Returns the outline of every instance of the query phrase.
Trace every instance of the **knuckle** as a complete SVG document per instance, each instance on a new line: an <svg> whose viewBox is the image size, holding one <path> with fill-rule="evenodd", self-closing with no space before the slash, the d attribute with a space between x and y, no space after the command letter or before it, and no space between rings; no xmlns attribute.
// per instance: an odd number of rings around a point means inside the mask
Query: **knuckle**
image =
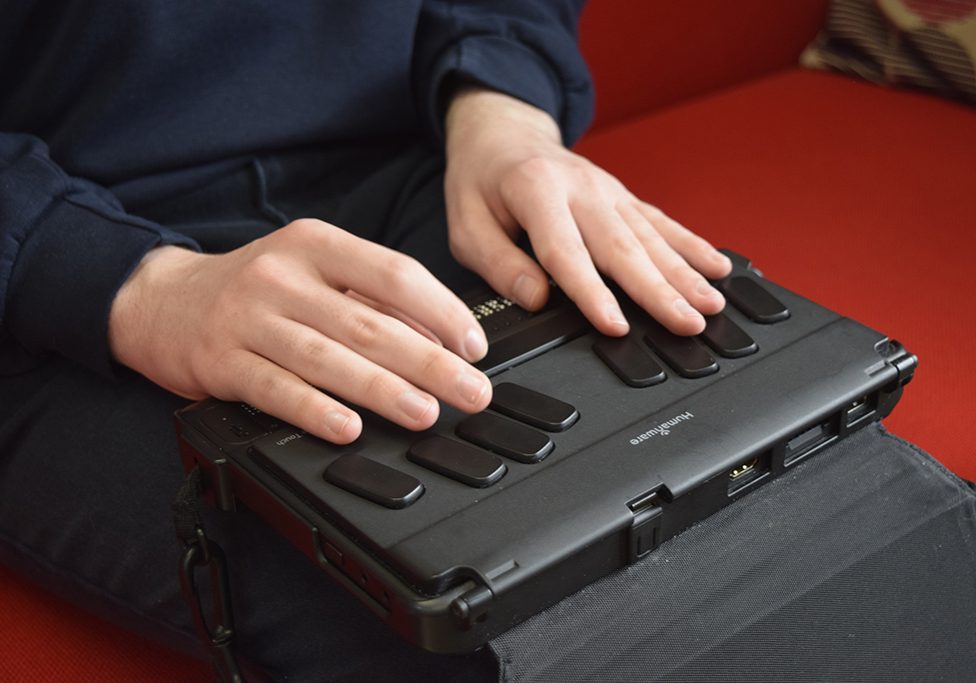
<svg viewBox="0 0 976 683"><path fill-rule="evenodd" d="M542 187L549 187L559 183L559 177L560 171L558 162L544 156L531 156L515 165L503 178L500 187L503 196L512 197L518 197Z"/></svg>
<svg viewBox="0 0 976 683"><path fill-rule="evenodd" d="M379 319L373 315L367 314L356 314L350 322L349 338L352 345L358 349L373 349L380 343L385 336L385 327Z"/></svg>
<svg viewBox="0 0 976 683"><path fill-rule="evenodd" d="M377 403L389 400L396 392L396 388L387 373L380 370L369 372L363 382L363 388L364 396L370 404L376 405Z"/></svg>
<svg viewBox="0 0 976 683"><path fill-rule="evenodd" d="M571 272L581 260L586 257L585 250L581 245L567 245L557 249L549 250L539 256L540 260L548 271L553 274Z"/></svg>
<svg viewBox="0 0 976 683"><path fill-rule="evenodd" d="M643 204L645 214L651 222L657 223L658 221L662 221L667 218L665 213L655 205L645 202Z"/></svg>
<svg viewBox="0 0 976 683"><path fill-rule="evenodd" d="M424 351L419 363L419 369L422 377L428 378L432 377L436 377L441 374L440 371L446 364L446 352L441 348L436 346Z"/></svg>
<svg viewBox="0 0 976 683"><path fill-rule="evenodd" d="M303 342L301 350L302 357L310 359L320 366L329 358L331 350L330 345L324 338L318 337L314 337Z"/></svg>
<svg viewBox="0 0 976 683"><path fill-rule="evenodd" d="M322 236L326 232L321 229L326 225L322 221L312 218L300 218L293 221L283 228L283 231L299 240L306 240Z"/></svg>
<svg viewBox="0 0 976 683"><path fill-rule="evenodd" d="M195 375L199 377L202 384L210 390L215 397L227 400L245 397L253 383L255 369L253 365L246 362L242 355L234 350L227 350L213 355L208 353L200 358L201 362L192 369Z"/></svg>
<svg viewBox="0 0 976 683"><path fill-rule="evenodd" d="M267 402L279 402L285 391L285 384L280 375L274 372L257 373L253 372L248 375L247 382L253 388L250 393Z"/></svg>
<svg viewBox="0 0 976 683"><path fill-rule="evenodd" d="M416 259L400 254L392 254L389 259L384 269L386 284L390 291L401 291L415 287L419 279L423 278L423 268Z"/></svg>
<svg viewBox="0 0 976 683"><path fill-rule="evenodd" d="M294 419L297 424L302 425L314 425L319 422L319 418L325 411L325 400L324 395L313 389L309 389L301 392L295 401L293 408Z"/></svg>
<svg viewBox="0 0 976 683"><path fill-rule="evenodd" d="M286 271L282 264L280 257L273 253L265 252L256 255L243 267L242 272L245 281L263 286L277 286L286 280Z"/></svg>
<svg viewBox="0 0 976 683"><path fill-rule="evenodd" d="M628 257L636 252L639 244L633 234L623 230L614 230L605 238L608 249L614 258L623 258Z"/></svg>

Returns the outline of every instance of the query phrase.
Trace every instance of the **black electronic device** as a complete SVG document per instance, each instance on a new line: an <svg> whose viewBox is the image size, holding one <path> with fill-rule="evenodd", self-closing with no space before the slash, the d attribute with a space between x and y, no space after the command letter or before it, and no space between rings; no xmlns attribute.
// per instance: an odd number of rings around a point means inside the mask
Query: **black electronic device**
<svg viewBox="0 0 976 683"><path fill-rule="evenodd" d="M230 511L240 501L262 515L324 570L409 641L438 653L468 651L598 578L644 556L662 542L893 409L916 367L916 358L895 341L764 279L746 260L732 253L734 272L717 284L730 303L697 338L676 337L625 301L631 332L626 338L606 338L593 330L570 303L558 296L543 311L531 314L487 292L469 303L488 334L490 351L479 366L492 377L495 398L487 411L470 417L445 406L437 423L424 433L412 433L367 413L361 438L346 447L327 444L244 404L205 400L177 413L184 467L201 466L214 504Z"/></svg>

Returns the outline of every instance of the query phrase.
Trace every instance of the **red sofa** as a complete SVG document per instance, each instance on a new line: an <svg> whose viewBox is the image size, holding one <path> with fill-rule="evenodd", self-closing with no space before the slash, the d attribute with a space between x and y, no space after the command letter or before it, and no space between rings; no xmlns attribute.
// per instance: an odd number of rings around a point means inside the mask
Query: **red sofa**
<svg viewBox="0 0 976 683"><path fill-rule="evenodd" d="M976 480L976 458L965 436L976 384L976 365L969 357L975 332L971 256L976 246L976 109L920 93L886 89L836 75L801 70L796 59L823 22L827 0L761 0L678 2L639 0L593 0L582 21L582 44L596 77L598 96L597 122L577 149L616 174L633 190L716 243L746 254L772 279L897 338L920 357L920 367L903 400L887 423L889 429L921 446L962 477ZM210 675L205 664L174 654L92 618L0 568L0 681L206 681Z"/></svg>

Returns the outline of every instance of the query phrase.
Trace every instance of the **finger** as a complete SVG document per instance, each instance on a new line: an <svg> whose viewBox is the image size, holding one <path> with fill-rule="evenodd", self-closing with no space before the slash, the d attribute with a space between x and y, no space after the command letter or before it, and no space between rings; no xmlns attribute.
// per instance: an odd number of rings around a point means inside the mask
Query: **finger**
<svg viewBox="0 0 976 683"><path fill-rule="evenodd" d="M399 320L427 338L434 343L443 346L441 340L430 330L412 318L401 312L389 305L383 304L351 290L346 290L345 295L351 297L360 302L375 309L380 312L395 318Z"/></svg>
<svg viewBox="0 0 976 683"><path fill-rule="evenodd" d="M223 356L221 367L231 386L223 391L216 391L215 396L229 400L242 400L307 432L336 444L347 444L358 438L362 429L362 422L359 415L333 398L311 386L296 375L258 355L244 350L239 350Z"/></svg>
<svg viewBox="0 0 976 683"><path fill-rule="evenodd" d="M411 385L394 373L373 363L340 344L303 325L281 318L277 324L263 328L263 333L255 342L255 352L266 358L270 363L300 378L304 382L329 392L345 400L374 412L408 429L423 430L433 425L439 415L439 407L435 398Z"/></svg>
<svg viewBox="0 0 976 683"><path fill-rule="evenodd" d="M652 205L640 201L636 207L664 238L691 266L710 279L718 279L726 276L731 271L732 265L728 257L717 250L707 241Z"/></svg>
<svg viewBox="0 0 976 683"><path fill-rule="evenodd" d="M503 227L480 200L463 203L458 215L463 216L463 224L455 226L451 234L451 251L458 262L479 274L494 290L528 310L538 310L548 298L548 278L544 271L533 259L514 243L508 232Z"/></svg>
<svg viewBox="0 0 976 683"><path fill-rule="evenodd" d="M716 314L724 308L725 300L721 293L712 286L699 271L692 267L670 244L660 232L655 224L651 224L646 215L639 208L639 204L627 203L619 206L620 214L631 228L656 266L668 281L689 303L696 310L707 315Z"/></svg>
<svg viewBox="0 0 976 683"><path fill-rule="evenodd" d="M487 353L487 341L483 330L465 304L416 260L393 250L357 237L343 231L336 230L332 238L327 259L323 264L323 277L339 290L351 289L375 301L389 305L433 332L446 346L471 362L478 360Z"/></svg>
<svg viewBox="0 0 976 683"><path fill-rule="evenodd" d="M419 388L465 412L475 412L486 408L491 396L491 384L485 375L451 352L417 333L403 323L334 290L325 287L314 296L297 299L290 304L289 317L268 325L265 333L257 332L256 350L293 371L317 386L321 386L361 405L362 401L377 398L386 405L396 404L406 408L421 404L414 398L403 398L400 394ZM363 386L364 378L379 385L378 393L370 393L368 384ZM377 409L369 402L369 407L385 415L393 408ZM408 412L407 416L416 421L423 415ZM399 380L396 387L386 373Z"/></svg>
<svg viewBox="0 0 976 683"><path fill-rule="evenodd" d="M617 212L597 209L593 205L577 207L578 220L585 226L584 235L597 234L591 241L590 250L598 267L613 278L638 305L673 332L680 335L699 334L704 328L705 322L701 314L690 305L687 300L664 276L633 229Z"/></svg>
<svg viewBox="0 0 976 683"><path fill-rule="evenodd" d="M535 252L540 262L570 299L574 301L586 318L602 333L613 336L627 334L629 326L615 298L598 273L579 231L565 197L553 192L543 192L511 205L512 213L527 230Z"/></svg>

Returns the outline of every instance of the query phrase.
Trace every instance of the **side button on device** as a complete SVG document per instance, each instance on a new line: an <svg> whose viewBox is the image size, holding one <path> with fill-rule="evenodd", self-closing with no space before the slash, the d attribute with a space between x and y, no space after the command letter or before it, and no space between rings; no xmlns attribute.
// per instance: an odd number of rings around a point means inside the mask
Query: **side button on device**
<svg viewBox="0 0 976 683"><path fill-rule="evenodd" d="M376 461L354 454L348 454L340 457L327 467L323 476L326 481L355 494L391 509L403 509L414 503L424 493L424 488L420 481L411 476Z"/></svg>
<svg viewBox="0 0 976 683"><path fill-rule="evenodd" d="M571 405L547 395L507 381L494 387L492 401L489 407L493 410L530 425L551 432L558 432L566 430L575 423L579 416L578 411Z"/></svg>
<svg viewBox="0 0 976 683"><path fill-rule="evenodd" d="M604 337L594 343L593 349L596 354L604 363L612 371L625 383L630 386L640 388L658 384L666 380L666 373L649 353L644 346L630 337L616 338Z"/></svg>
<svg viewBox="0 0 976 683"><path fill-rule="evenodd" d="M499 457L482 449L441 436L434 436L417 442L410 446L407 455L409 460L426 468L472 487L484 488L490 486L500 480L506 472L506 467Z"/></svg>
<svg viewBox="0 0 976 683"><path fill-rule="evenodd" d="M786 306L751 278L743 276L736 276L718 282L717 286L732 304L755 322L765 324L775 323L789 318L790 313Z"/></svg>
<svg viewBox="0 0 976 683"><path fill-rule="evenodd" d="M535 463L544 459L553 450L553 443L549 436L530 427L491 413L483 412L465 418L455 427L456 434L464 440L523 463Z"/></svg>
<svg viewBox="0 0 976 683"><path fill-rule="evenodd" d="M706 326L701 336L710 347L720 355L727 358L738 358L750 355L758 351L758 344L729 318L720 312L718 315L705 316Z"/></svg>

